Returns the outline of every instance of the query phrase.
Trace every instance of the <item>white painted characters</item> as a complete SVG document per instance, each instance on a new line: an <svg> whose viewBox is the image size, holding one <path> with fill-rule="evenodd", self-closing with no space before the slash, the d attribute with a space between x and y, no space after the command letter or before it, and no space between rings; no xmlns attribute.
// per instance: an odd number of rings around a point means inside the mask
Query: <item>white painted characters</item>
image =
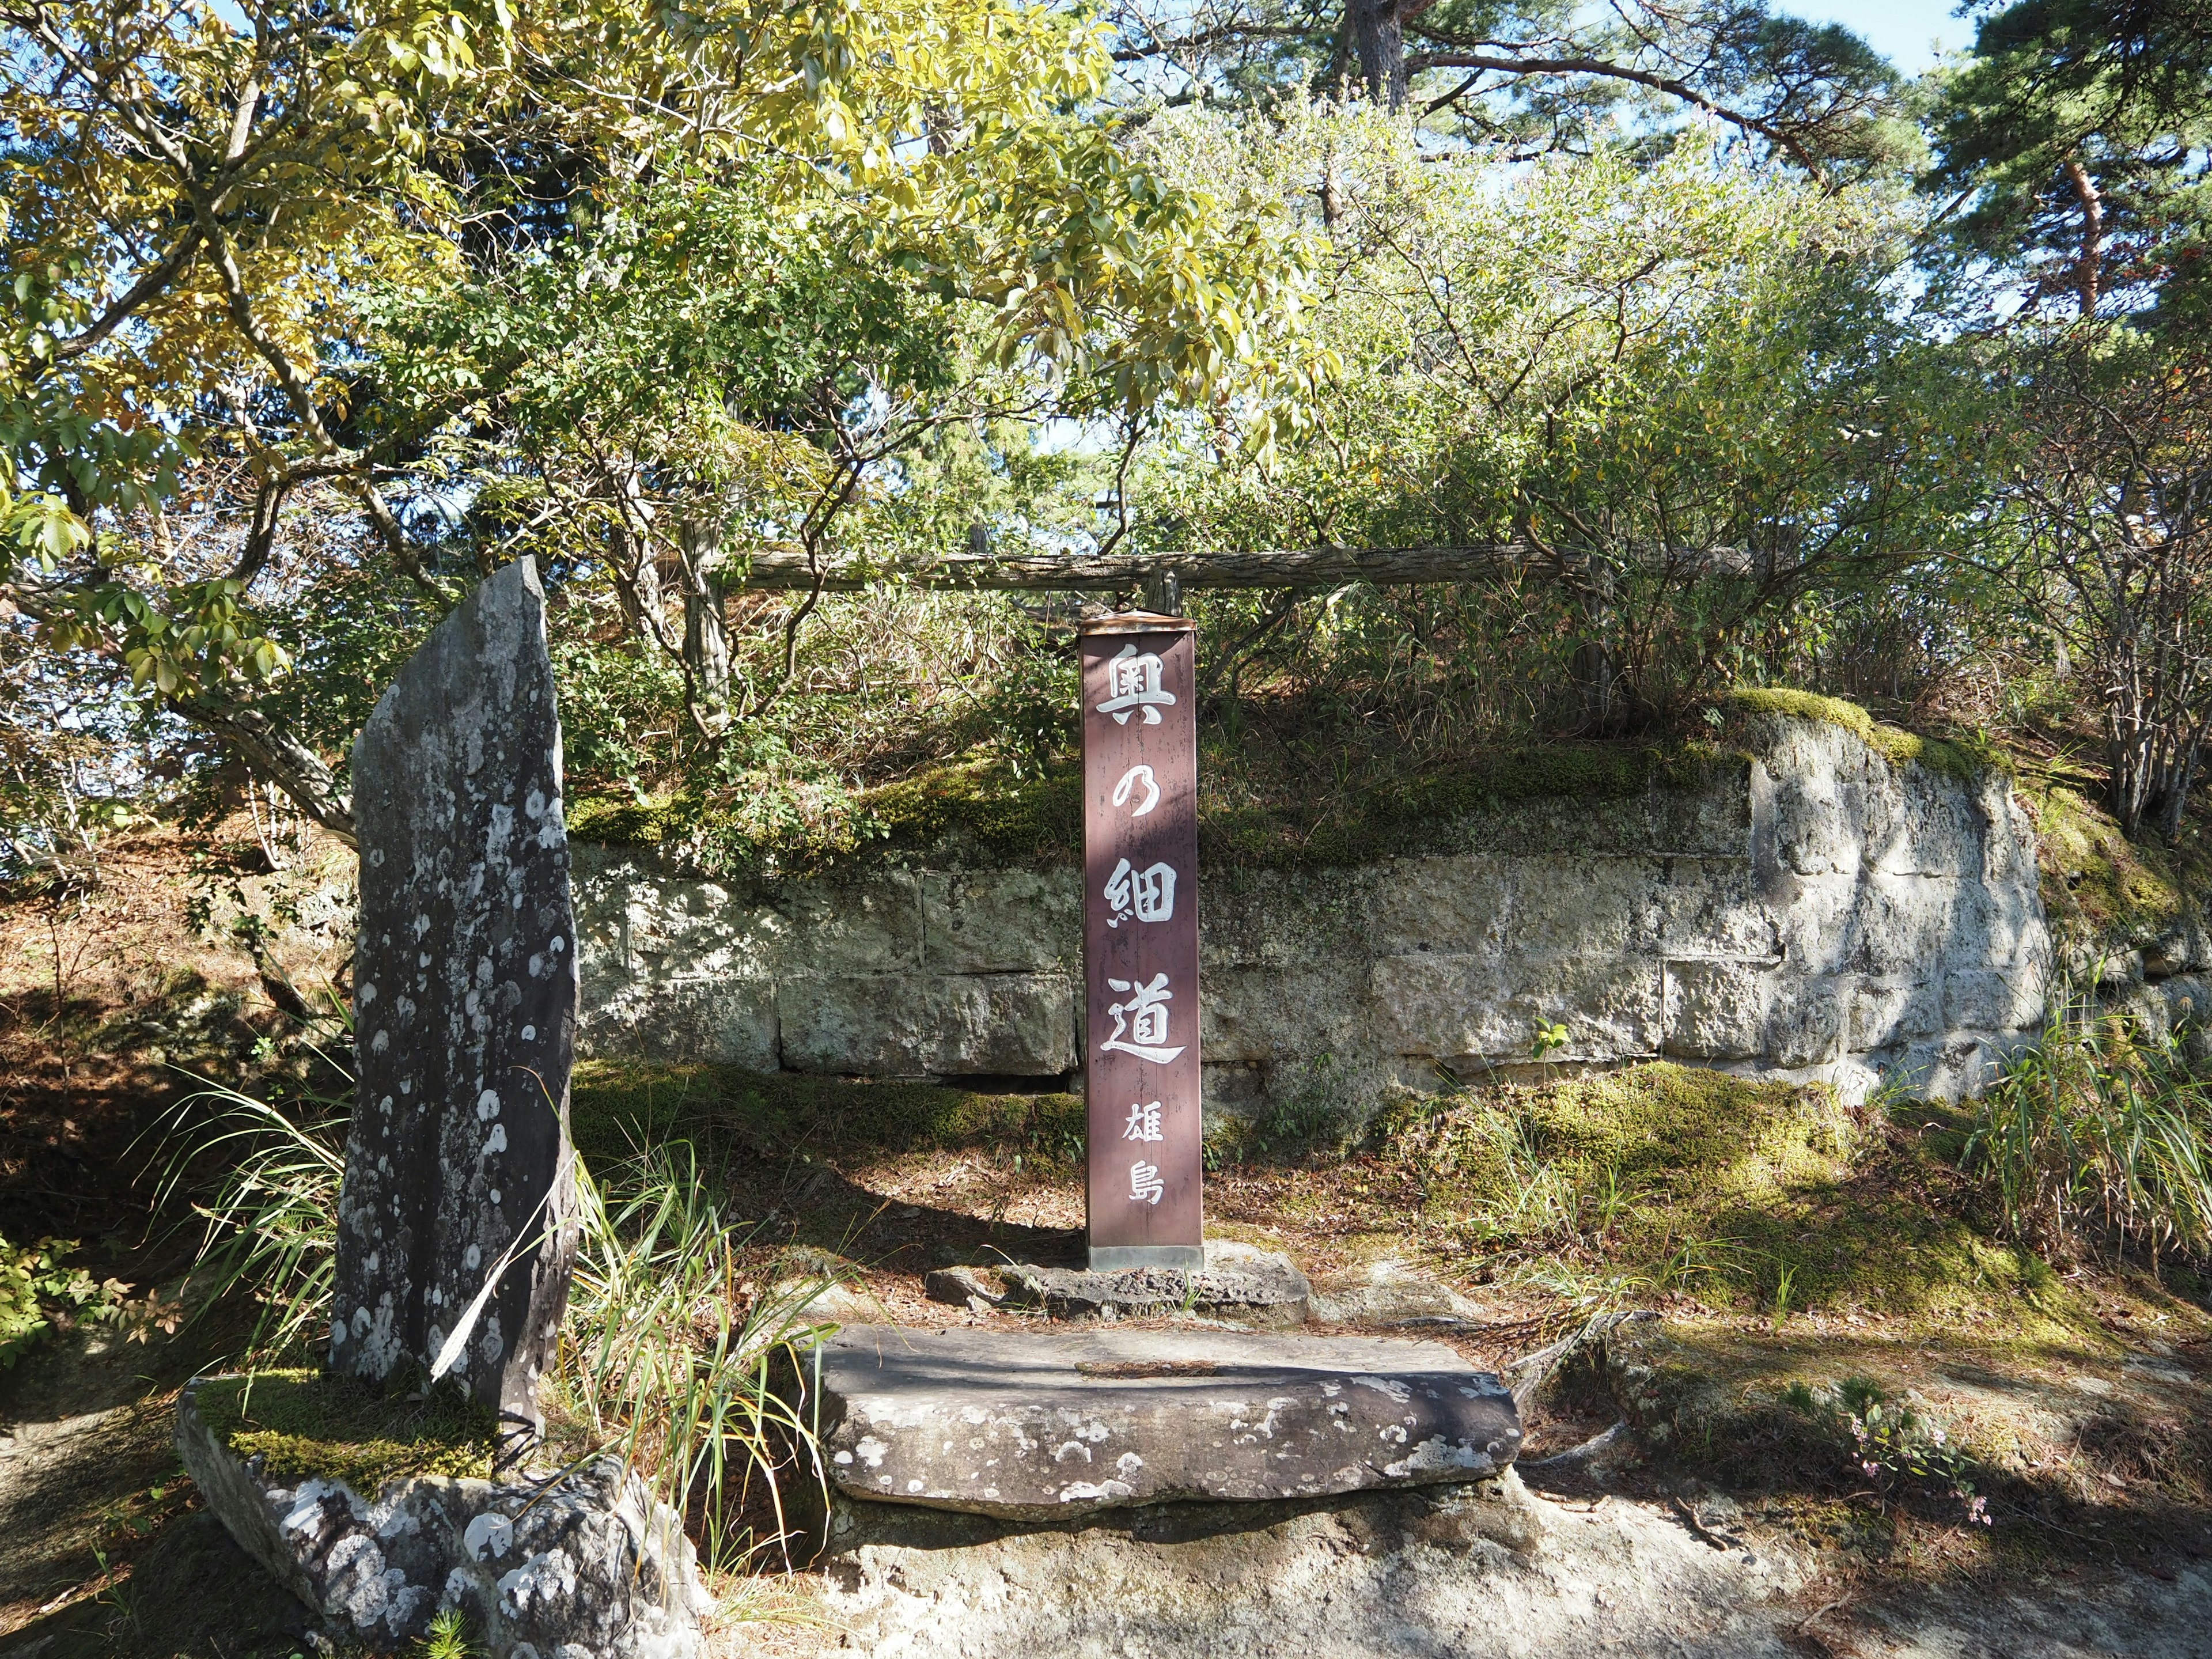
<svg viewBox="0 0 2212 1659"><path fill-rule="evenodd" d="M1138 920L1147 922L1164 921L1172 919L1176 878L1175 870L1165 862L1158 862L1141 871L1135 870L1126 857L1119 860L1103 889L1103 896L1111 910L1107 925L1113 929L1133 915Z"/></svg>
<svg viewBox="0 0 2212 1659"><path fill-rule="evenodd" d="M1150 1103L1133 1103L1122 1138L1127 1141L1158 1142L1164 1139L1162 1123L1162 1103L1156 1101Z"/></svg>
<svg viewBox="0 0 2212 1659"><path fill-rule="evenodd" d="M1139 787L1146 792L1141 803L1130 812L1132 818L1148 815L1158 805L1162 795L1152 768L1146 764L1138 764L1129 769L1118 781L1111 795L1111 803L1117 807L1127 805L1136 789Z"/></svg>
<svg viewBox="0 0 2212 1659"><path fill-rule="evenodd" d="M1141 1159L1133 1164L1130 1173L1132 1201L1147 1203L1157 1206L1164 1194L1164 1186L1157 1165Z"/></svg>
<svg viewBox="0 0 2212 1659"><path fill-rule="evenodd" d="M1117 724L1126 726L1131 714L1141 709L1146 725L1161 725L1160 706L1174 706L1177 698L1163 688L1164 662L1156 653L1138 652L1134 644L1127 644L1108 663L1109 697L1096 707L1096 712L1112 715Z"/></svg>
<svg viewBox="0 0 2212 1659"><path fill-rule="evenodd" d="M1170 1062L1183 1051L1182 1045L1166 1046L1169 1032L1169 1011L1165 1005L1173 999L1167 974L1163 970L1148 983L1109 978L1106 984L1113 990L1130 994L1124 1001L1109 1004L1107 1012L1114 1022L1114 1032L1101 1044L1101 1052L1121 1051L1158 1064Z"/></svg>

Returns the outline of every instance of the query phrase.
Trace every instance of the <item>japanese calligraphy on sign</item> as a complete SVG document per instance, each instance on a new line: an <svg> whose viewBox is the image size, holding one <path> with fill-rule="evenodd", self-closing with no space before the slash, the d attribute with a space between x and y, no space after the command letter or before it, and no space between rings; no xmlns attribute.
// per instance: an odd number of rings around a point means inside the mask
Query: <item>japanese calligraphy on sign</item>
<svg viewBox="0 0 2212 1659"><path fill-rule="evenodd" d="M1081 632L1085 809L1085 1082L1088 1107L1090 1245L1093 1268L1202 1267L1196 868L1194 633L1188 621L1138 613L1084 624Z"/></svg>

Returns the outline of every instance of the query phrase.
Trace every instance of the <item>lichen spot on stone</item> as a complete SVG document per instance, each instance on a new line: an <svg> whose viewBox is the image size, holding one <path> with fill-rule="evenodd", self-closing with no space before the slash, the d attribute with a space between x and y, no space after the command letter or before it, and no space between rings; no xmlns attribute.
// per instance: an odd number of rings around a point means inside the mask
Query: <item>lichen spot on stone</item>
<svg viewBox="0 0 2212 1659"><path fill-rule="evenodd" d="M508 1145L504 1123L494 1123L490 1134L485 1139L482 1155L488 1156L505 1152Z"/></svg>
<svg viewBox="0 0 2212 1659"><path fill-rule="evenodd" d="M489 1121L498 1116L501 1109L500 1098L495 1090L485 1089L479 1096L477 1104L477 1115L480 1121Z"/></svg>
<svg viewBox="0 0 2212 1659"><path fill-rule="evenodd" d="M487 1510L471 1519L464 1532L464 1547L471 1559L480 1562L485 1560L488 1554L495 1558L505 1554L512 1544L513 1524L506 1516Z"/></svg>

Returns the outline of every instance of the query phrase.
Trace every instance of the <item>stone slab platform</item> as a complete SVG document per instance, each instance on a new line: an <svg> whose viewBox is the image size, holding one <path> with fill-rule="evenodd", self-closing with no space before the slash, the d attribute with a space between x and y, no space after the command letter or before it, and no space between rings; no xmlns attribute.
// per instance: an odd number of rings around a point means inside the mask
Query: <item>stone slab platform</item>
<svg viewBox="0 0 2212 1659"><path fill-rule="evenodd" d="M1517 1411L1506 1387L1442 1344L1363 1337L1312 1337L1212 1331L1094 1328L1079 1333L1017 1334L969 1328L943 1331L850 1325L820 1349L824 1449L835 1486L848 1496L1034 1521L1184 1499L1268 1501L1486 1478L1511 1464L1522 1437Z"/></svg>

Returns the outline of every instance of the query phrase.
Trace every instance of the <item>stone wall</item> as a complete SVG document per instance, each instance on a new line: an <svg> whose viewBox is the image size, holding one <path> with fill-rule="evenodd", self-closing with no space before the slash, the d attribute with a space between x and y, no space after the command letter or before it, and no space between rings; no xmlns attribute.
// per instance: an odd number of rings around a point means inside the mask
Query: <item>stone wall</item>
<svg viewBox="0 0 2212 1659"><path fill-rule="evenodd" d="M1970 781L1914 765L1899 769L1839 727L1778 716L1763 721L1752 753L1715 764L1699 787L1659 788L1630 800L1540 802L1487 813L1454 841L1478 850L1334 869L1201 871L1203 1039L1209 1110L1243 1112L1308 1098L1351 1099L1527 1062L1538 1026L1564 1024L1569 1038L1551 1060L1608 1065L1656 1057L1836 1083L1853 1097L1897 1073L1946 1097L1978 1085L1993 1056L2038 1025L2052 964L2030 825L2002 775ZM578 846L578 909L587 1051L857 1075L1058 1079L1075 1073L1080 1040L1079 880L1076 872L899 867L750 889L660 868L648 855Z"/></svg>

